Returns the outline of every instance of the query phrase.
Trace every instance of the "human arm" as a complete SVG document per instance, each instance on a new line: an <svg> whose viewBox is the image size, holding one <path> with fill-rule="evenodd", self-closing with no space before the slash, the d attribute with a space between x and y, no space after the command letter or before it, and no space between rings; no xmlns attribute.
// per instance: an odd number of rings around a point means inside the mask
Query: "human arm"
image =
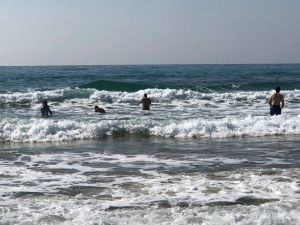
<svg viewBox="0 0 300 225"><path fill-rule="evenodd" d="M271 95L268 99L268 103L271 107L272 105L272 97Z"/></svg>
<svg viewBox="0 0 300 225"><path fill-rule="evenodd" d="M47 108L49 113L52 115L53 115L52 110L51 112L49 105Z"/></svg>
<svg viewBox="0 0 300 225"><path fill-rule="evenodd" d="M284 97L282 95L282 103L281 108L284 108Z"/></svg>

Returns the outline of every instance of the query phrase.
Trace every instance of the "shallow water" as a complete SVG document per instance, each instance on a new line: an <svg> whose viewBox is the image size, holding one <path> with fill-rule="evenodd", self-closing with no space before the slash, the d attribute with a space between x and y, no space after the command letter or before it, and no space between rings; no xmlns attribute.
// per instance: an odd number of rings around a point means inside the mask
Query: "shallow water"
<svg viewBox="0 0 300 225"><path fill-rule="evenodd" d="M171 224L299 224L300 213L300 168L299 137L236 138L213 141L209 139L199 141L192 140L127 136L115 138L105 138L100 140L76 142L16 144L8 143L1 145L0 160L1 165L0 184L0 208L2 224Z"/></svg>
<svg viewBox="0 0 300 225"><path fill-rule="evenodd" d="M96 66L8 67L0 67L0 141L21 142L51 142L101 138L108 136L116 136L120 134L163 137L190 138L206 138L247 137L277 135L300 135L300 129L300 90L296 89L300 86L300 64L286 65L186 65ZM282 86L285 103L282 116L276 117L270 117L267 99L272 93L272 89L277 85ZM151 112L142 112L138 103L145 92L152 100ZM41 102L46 99L55 115L47 119L41 118L40 113ZM107 114L101 115L94 113L93 108L96 104L106 109Z"/></svg>
<svg viewBox="0 0 300 225"><path fill-rule="evenodd" d="M0 225L69 224L91 225L128 224L150 224L257 225L300 225L300 113L300 64L289 65L197 65L97 66L7 67L0 67ZM281 116L269 117L269 107L266 101L276 85L281 86L286 105ZM137 102L147 92L153 103L149 112L142 112ZM41 102L47 98L54 116L42 119L40 113ZM95 104L105 108L107 114L98 114L93 111Z"/></svg>

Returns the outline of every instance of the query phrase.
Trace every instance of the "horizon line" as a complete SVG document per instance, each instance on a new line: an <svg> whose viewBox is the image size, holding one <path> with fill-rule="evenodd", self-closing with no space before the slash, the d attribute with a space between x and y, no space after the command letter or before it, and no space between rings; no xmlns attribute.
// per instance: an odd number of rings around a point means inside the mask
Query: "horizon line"
<svg viewBox="0 0 300 225"><path fill-rule="evenodd" d="M295 62L291 63L152 63L130 64L37 64L21 65L23 64L17 65L0 65L0 67L44 67L73 66L155 66L174 65L295 65L300 64L300 62L295 63Z"/></svg>

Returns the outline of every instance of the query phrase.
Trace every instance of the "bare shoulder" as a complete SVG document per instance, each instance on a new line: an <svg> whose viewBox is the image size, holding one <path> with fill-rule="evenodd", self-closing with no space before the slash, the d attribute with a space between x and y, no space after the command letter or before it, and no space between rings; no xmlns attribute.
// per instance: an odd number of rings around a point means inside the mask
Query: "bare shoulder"
<svg viewBox="0 0 300 225"><path fill-rule="evenodd" d="M274 94L271 94L270 99L275 97L276 95L276 93L272 93Z"/></svg>

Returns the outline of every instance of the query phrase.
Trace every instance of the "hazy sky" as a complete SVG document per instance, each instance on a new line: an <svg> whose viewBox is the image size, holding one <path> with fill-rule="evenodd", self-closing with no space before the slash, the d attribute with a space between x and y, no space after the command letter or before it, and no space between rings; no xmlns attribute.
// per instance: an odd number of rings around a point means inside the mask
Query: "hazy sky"
<svg viewBox="0 0 300 225"><path fill-rule="evenodd" d="M95 64L147 64L224 63L300 63L300 0L0 0L0 65L30 65Z"/></svg>

